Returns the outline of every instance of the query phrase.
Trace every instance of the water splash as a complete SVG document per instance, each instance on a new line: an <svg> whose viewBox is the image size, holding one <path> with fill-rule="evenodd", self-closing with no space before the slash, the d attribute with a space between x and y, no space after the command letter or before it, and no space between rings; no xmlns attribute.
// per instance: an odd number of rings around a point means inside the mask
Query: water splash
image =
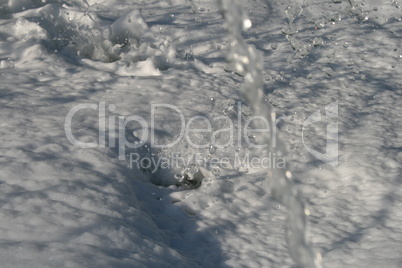
<svg viewBox="0 0 402 268"><path fill-rule="evenodd" d="M268 117L268 121L271 126L276 126L276 115L271 106L265 101L263 89L264 84L263 67L262 57L254 47L246 44L242 36L242 31L246 30L251 27L251 22L247 16L237 4L235 1L225 0L217 0L231 40L231 50L228 59L234 67L238 73L244 73L245 80L242 87L241 92L243 97L251 108L254 115ZM292 172L281 169L273 168L267 175L273 178L273 184L271 190L272 196L287 206L288 210L288 214L286 222L286 236L289 252L294 261L299 265L303 267L321 267L321 255L313 251L306 238L307 215L309 212L304 206L291 180ZM269 145L269 151L281 157L285 154L285 148L281 142L277 140L275 127L273 127L271 132L267 135L262 134L256 137L257 141ZM264 125L257 125L255 127L263 129Z"/></svg>

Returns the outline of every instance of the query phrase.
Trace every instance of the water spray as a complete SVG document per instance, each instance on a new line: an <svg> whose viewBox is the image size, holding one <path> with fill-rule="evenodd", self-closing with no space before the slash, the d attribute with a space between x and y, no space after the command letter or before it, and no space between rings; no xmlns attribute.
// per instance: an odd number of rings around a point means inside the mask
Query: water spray
<svg viewBox="0 0 402 268"><path fill-rule="evenodd" d="M263 134L257 135L256 139L263 144L268 144L269 151L274 153L279 156L283 156L286 152L285 147L282 143L276 136L276 115L271 105L264 98L263 62L261 56L254 46L249 45L243 40L242 32L250 28L252 24L250 20L235 1L231 0L218 0L219 7L222 15L225 21L225 26L229 34L230 40L230 52L228 56L228 60L235 68L235 72L244 75L244 82L241 89L241 95L251 108L254 115L267 117L269 123L273 130L268 134ZM270 190L273 197L287 206L288 210L286 224L286 237L289 253L297 265L308 268L318 268L322 267L320 254L314 252L306 237L307 217L310 212L305 207L298 193L291 180L292 173L288 170L274 168L269 170L267 176L272 178L273 182ZM264 128L261 121L259 125L256 121L256 127Z"/></svg>

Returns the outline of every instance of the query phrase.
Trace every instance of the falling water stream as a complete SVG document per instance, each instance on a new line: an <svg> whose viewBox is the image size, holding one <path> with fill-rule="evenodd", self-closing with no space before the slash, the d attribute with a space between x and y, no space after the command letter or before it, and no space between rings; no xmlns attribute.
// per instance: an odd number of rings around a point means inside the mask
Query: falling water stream
<svg viewBox="0 0 402 268"><path fill-rule="evenodd" d="M219 7L225 21L226 28L229 34L231 45L231 50L228 56L228 59L235 69L236 73L244 74L244 82L241 89L241 95L251 108L254 115L266 117L271 127L270 134L261 134L256 137L258 141L264 144L269 144L269 151L279 155L285 155L285 148L281 142L277 139L275 130L276 116L271 105L265 101L263 89L263 63L262 58L258 51L253 46L246 44L241 33L251 27L251 22L234 0L218 0ZM286 237L289 253L296 264L302 267L322 267L320 254L314 252L306 237L307 216L310 212L305 207L298 193L291 180L292 175L289 170L275 168L268 171L267 176L273 179L271 189L271 193L273 197L287 206L288 210L286 222ZM261 129L264 129L264 124L260 119L255 126Z"/></svg>

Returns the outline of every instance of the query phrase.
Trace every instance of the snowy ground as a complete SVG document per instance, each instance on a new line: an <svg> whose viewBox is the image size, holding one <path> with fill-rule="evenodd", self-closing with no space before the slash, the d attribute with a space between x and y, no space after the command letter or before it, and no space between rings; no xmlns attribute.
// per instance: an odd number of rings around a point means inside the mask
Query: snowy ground
<svg viewBox="0 0 402 268"><path fill-rule="evenodd" d="M152 104L169 104L179 108L188 123L193 116L201 115L211 120L214 131L226 127L225 122L213 119L224 114L233 119L238 131L238 116L245 120L251 116L246 103L239 109L243 79L226 60L230 42L215 0L193 0L138 1L130 0L0 0L0 206L0 267L296 267L289 255L285 237L286 207L272 198L270 188L273 179L260 170L247 167L231 168L213 168L207 164L201 187L195 188L174 185L185 165L175 169L161 169L154 173L130 165L130 154L150 158L176 155L185 159L195 154L205 159L229 157L233 162L235 155L261 156L261 151L231 144L223 148L196 149L184 139L168 149L159 149L147 143L136 150L115 142L120 139L118 131L119 117L140 116L150 125L154 110L157 144L167 143L179 135L182 126L176 112L163 106L152 109ZM287 147L286 166L293 174L292 179L310 213L307 236L316 252L321 252L324 267L402 267L402 96L402 10L395 0L376 1L316 0L294 1L250 0L241 2L253 25L244 35L247 43L256 47L263 55L266 99L276 110L279 118L278 136ZM338 165L330 165L309 153L306 147L325 153L328 124L338 125ZM78 111L72 119L71 130L79 142L105 144L94 148L79 148L67 139L65 128L66 117L71 109L84 104L96 106ZM145 133L139 122L130 122L124 129L124 137L131 144ZM325 118L325 107L334 103L338 105L336 118ZM211 136L195 133L192 140L209 145ZM317 111L321 111L322 121L307 125L306 120ZM105 139L98 132L106 121ZM199 119L194 124L200 128L206 127ZM114 119L117 131L110 131Z"/></svg>

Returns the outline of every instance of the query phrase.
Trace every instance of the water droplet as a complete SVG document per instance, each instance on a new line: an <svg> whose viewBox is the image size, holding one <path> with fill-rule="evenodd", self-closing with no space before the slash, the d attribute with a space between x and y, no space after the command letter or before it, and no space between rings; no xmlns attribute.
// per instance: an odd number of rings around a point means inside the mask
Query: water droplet
<svg viewBox="0 0 402 268"><path fill-rule="evenodd" d="M325 25L326 21L324 19L320 19L316 21L315 24L315 28L317 29L321 29L325 27Z"/></svg>
<svg viewBox="0 0 402 268"><path fill-rule="evenodd" d="M242 108L242 112L245 116L249 116L251 113L250 108L246 106L243 106Z"/></svg>
<svg viewBox="0 0 402 268"><path fill-rule="evenodd" d="M285 12L288 18L290 26L293 22L294 22L297 17L300 16L303 11L303 10L302 6L298 5L293 5L295 6L288 6L285 10Z"/></svg>
<svg viewBox="0 0 402 268"><path fill-rule="evenodd" d="M249 19L245 19L243 22L243 30L248 30L250 27L251 29L252 23Z"/></svg>
<svg viewBox="0 0 402 268"><path fill-rule="evenodd" d="M209 153L211 154L215 154L217 150L218 149L214 146L212 144L209 148Z"/></svg>
<svg viewBox="0 0 402 268"><path fill-rule="evenodd" d="M278 74L278 75L275 76L275 81L282 81L283 79L283 77L282 76Z"/></svg>
<svg viewBox="0 0 402 268"><path fill-rule="evenodd" d="M190 175L192 175L196 174L199 170L197 166L195 166L197 165L193 163L189 165L187 169L187 173Z"/></svg>
<svg viewBox="0 0 402 268"><path fill-rule="evenodd" d="M339 13L335 13L331 14L328 18L328 19L332 24L334 24L342 19L341 18L341 17Z"/></svg>
<svg viewBox="0 0 402 268"><path fill-rule="evenodd" d="M317 37L313 39L313 44L315 47L323 45L324 43L323 39L319 38L317 38Z"/></svg>
<svg viewBox="0 0 402 268"><path fill-rule="evenodd" d="M309 216L310 214L310 210L307 208L305 208L304 213L305 211L305 215Z"/></svg>
<svg viewBox="0 0 402 268"><path fill-rule="evenodd" d="M181 174L175 174L174 177L177 181L182 182L184 178L185 177Z"/></svg>
<svg viewBox="0 0 402 268"><path fill-rule="evenodd" d="M220 174L220 169L216 168L215 167L212 171L212 174L216 177L218 177Z"/></svg>

